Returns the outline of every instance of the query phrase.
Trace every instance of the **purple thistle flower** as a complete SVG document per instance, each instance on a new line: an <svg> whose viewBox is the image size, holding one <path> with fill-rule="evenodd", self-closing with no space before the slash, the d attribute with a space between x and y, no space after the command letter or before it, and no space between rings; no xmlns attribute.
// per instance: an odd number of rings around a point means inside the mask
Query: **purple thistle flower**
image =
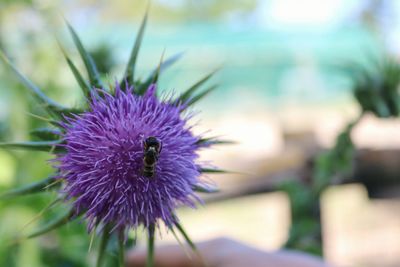
<svg viewBox="0 0 400 267"><path fill-rule="evenodd" d="M192 134L187 122L190 117L180 115L186 105L174 105L167 101L159 101L155 95L155 85L151 85L143 96L135 95L131 88L125 92L116 84L115 95L106 94L102 97L93 95L89 111L68 119L63 125L65 132L63 136L66 153L58 155L57 162L60 177L67 181L63 191L68 199L72 199L77 212L84 211L89 223L89 231L99 224L103 225L110 224L117 228L135 228L141 224L147 227L162 220L167 226L171 226L177 221L173 211L180 205L194 207L198 199L191 188L199 183L200 170L196 163L199 138ZM145 152L144 141L150 136L158 138L162 146L155 163L153 177L148 177L143 173Z"/></svg>
<svg viewBox="0 0 400 267"><path fill-rule="evenodd" d="M73 203L67 212L53 219L26 237L31 238L39 236L73 221L82 215L86 216L89 231L96 230L101 236L96 263L97 267L104 266L107 245L113 242L113 247L118 247L118 258L119 266L124 266L124 251L127 245L127 230L143 225L148 233L148 243L147 266L153 266L154 244L154 233L160 221L173 231L179 231L190 247L195 251L195 246L175 215L175 209L181 205L194 207L200 200L193 192L212 193L219 191L216 187L202 183L199 179L201 173L226 173L218 168L208 168L196 163L198 157L197 150L214 145L232 143L215 137L196 136L192 134L188 121L192 115L182 115L187 108L203 98L215 89L216 85L203 86L214 75L214 71L205 76L185 90L177 98L165 97L163 101L156 98L156 85L161 72L178 60L182 54L177 54L160 63L145 80L135 79L136 61L147 20L147 13L143 19L140 27L121 81L127 81L122 89L117 82L113 91L104 85L95 63L72 26L68 24L68 28L86 69L87 80L79 71L67 54L63 51L67 63L88 101L89 109L83 109L64 106L47 97L42 90L20 72L0 50L0 60L8 66L45 109L50 117L44 119L52 126L35 130L30 133L37 139L24 142L0 142L0 148L25 149L49 152L57 156L52 160L58 172L49 177L37 182L0 194L0 199L47 191L61 187L60 196L45 209L55 208L61 198ZM129 84L137 86L134 91Z"/></svg>

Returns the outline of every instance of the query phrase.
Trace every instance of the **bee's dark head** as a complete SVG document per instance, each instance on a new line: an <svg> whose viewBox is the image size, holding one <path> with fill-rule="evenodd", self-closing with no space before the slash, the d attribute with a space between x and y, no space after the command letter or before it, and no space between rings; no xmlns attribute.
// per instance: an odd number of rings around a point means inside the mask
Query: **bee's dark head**
<svg viewBox="0 0 400 267"><path fill-rule="evenodd" d="M144 142L144 148L147 149L151 147L154 147L156 151L159 151L160 150L161 142L155 137L151 136L147 138L146 138Z"/></svg>

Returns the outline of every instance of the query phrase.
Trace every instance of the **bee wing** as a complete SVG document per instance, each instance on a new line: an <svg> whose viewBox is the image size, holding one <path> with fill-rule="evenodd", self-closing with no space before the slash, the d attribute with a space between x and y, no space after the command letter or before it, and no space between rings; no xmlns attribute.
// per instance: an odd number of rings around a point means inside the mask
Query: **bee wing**
<svg viewBox="0 0 400 267"><path fill-rule="evenodd" d="M157 153L161 153L163 145L163 144L160 140L159 152Z"/></svg>

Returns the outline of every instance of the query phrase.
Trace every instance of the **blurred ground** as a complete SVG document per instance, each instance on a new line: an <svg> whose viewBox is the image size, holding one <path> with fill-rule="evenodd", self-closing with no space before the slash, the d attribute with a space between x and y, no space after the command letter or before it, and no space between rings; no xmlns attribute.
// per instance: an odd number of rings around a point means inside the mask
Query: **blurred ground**
<svg viewBox="0 0 400 267"><path fill-rule="evenodd" d="M289 109L278 117L253 111L253 116L240 112L231 119L214 120L210 128L225 131L227 138L240 138L240 144L231 148L223 148L205 153L204 158L211 159L219 166L247 173L251 172L251 175L225 175L212 177L224 190L225 196L237 196L239 192L256 192L261 187L268 191L268 186L284 179L296 176L306 163L307 158L324 148L331 147L337 135L349 120L355 116L356 108L349 105L336 109L323 107L315 108ZM400 266L400 242L398 237L400 233L400 199L369 199L365 188L358 184L331 187L323 196L321 204L322 210L325 255L328 261L339 266L364 267ZM245 197L216 204L208 204L198 217L188 212L182 213L192 231L199 234L198 238L222 235L231 235L263 249L277 249L284 243L290 223L289 202L283 193L268 193L257 196ZM400 130L400 123L396 120L379 120L371 116L366 116L354 131L354 141L359 149L370 149L367 151L396 151L399 145L396 135ZM251 218L251 223L230 216L233 209L242 217ZM213 225L201 222L213 220ZM241 235L245 230L248 235Z"/></svg>
<svg viewBox="0 0 400 267"><path fill-rule="evenodd" d="M400 234L400 215L397 211L400 209L400 200L369 200L365 188L359 185L347 185L331 188L325 193L322 202L324 233L325 241L324 246L326 258L331 262L341 266L377 267L384 266L391 267L400 266L400 240L398 237Z"/></svg>
<svg viewBox="0 0 400 267"><path fill-rule="evenodd" d="M336 266L351 267L394 267L400 265L399 255L400 251L400 216L397 211L400 207L400 200L369 200L365 190L361 185L353 184L354 185L337 186L330 189L324 194L322 201L324 244L325 257L328 261ZM236 238L261 249L273 250L278 249L283 245L286 239L290 223L289 204L283 193L269 193L257 196L245 197L220 203L210 204L195 211L183 210L180 215L184 224L195 240L202 240L221 236L228 236ZM163 244L176 242L174 236L164 234L160 240Z"/></svg>

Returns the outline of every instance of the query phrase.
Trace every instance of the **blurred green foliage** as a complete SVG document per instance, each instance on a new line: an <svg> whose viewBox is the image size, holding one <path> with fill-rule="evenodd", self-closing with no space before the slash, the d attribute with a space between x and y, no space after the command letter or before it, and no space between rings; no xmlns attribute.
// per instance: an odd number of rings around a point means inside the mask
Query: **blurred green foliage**
<svg viewBox="0 0 400 267"><path fill-rule="evenodd" d="M360 106L363 112L371 112L380 118L393 117L399 116L400 110L400 97L398 92L400 80L400 65L397 59L389 55L386 55L380 58L372 58L369 66L357 65L354 66L349 70L352 71L354 84L354 95Z"/></svg>
<svg viewBox="0 0 400 267"><path fill-rule="evenodd" d="M299 180L281 183L280 189L287 193L290 200L291 206L292 225L290 231L289 237L285 245L287 248L299 250L321 256L323 255L322 244L322 229L319 204L321 196L328 187L333 184L340 184L352 178L354 163L355 149L350 135L353 128L357 121L348 125L344 131L337 136L336 143L333 148L320 154L314 159L313 170L310 184L303 183Z"/></svg>
<svg viewBox="0 0 400 267"><path fill-rule="evenodd" d="M283 182L279 187L279 189L285 192L289 197L291 208L291 214L292 224L290 230L288 239L284 246L287 248L303 251L316 255L322 256L322 239L320 219L319 200L319 195L313 193L308 186L295 179L296 180Z"/></svg>
<svg viewBox="0 0 400 267"><path fill-rule="evenodd" d="M312 189L318 196L330 185L343 183L346 179L350 179L352 178L355 153L355 148L351 138L351 131L356 124L355 122L348 125L344 131L338 135L334 146L331 150L321 153L315 160L315 166L313 176L313 182Z"/></svg>
<svg viewBox="0 0 400 267"><path fill-rule="evenodd" d="M352 78L352 89L355 99L359 105L360 109L358 117L347 125L343 131L337 137L334 146L329 150L321 153L315 157L312 172L310 185L297 181L282 183L282 190L287 193L291 202L292 214L292 225L289 238L285 246L292 249L297 249L318 255L322 255L322 244L321 221L319 207L319 202L321 195L330 185L343 183L354 180L354 165L356 153L356 149L351 136L352 131L366 113L371 113L379 118L398 117L400 113L400 63L393 57L389 55L381 57L367 57L367 64L350 64L344 68Z"/></svg>

